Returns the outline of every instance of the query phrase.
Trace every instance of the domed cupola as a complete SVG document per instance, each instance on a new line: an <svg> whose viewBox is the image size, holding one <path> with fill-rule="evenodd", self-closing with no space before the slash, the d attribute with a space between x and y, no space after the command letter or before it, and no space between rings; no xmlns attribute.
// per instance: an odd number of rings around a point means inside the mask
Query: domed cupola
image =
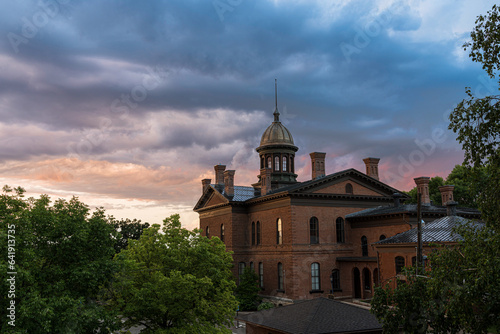
<svg viewBox="0 0 500 334"><path fill-rule="evenodd" d="M276 104L274 114L274 120L268 128L264 132L260 142L260 146L255 150L259 153L260 159L260 169L259 182L254 186L261 187L262 179L266 169L271 169L271 187L274 189L291 184L296 183L297 176L294 172L294 163L295 153L299 149L294 144L292 135L288 129L280 122L279 118L280 114L277 105L277 84L275 81L275 98Z"/></svg>

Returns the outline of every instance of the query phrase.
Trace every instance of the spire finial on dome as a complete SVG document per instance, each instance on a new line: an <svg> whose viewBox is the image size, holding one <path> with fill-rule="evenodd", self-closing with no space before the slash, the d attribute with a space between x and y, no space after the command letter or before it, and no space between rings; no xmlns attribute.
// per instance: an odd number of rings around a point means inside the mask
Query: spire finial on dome
<svg viewBox="0 0 500 334"><path fill-rule="evenodd" d="M277 99L277 79L275 79L275 110L273 114L274 116L274 122L279 122L279 116L280 114L278 110Z"/></svg>

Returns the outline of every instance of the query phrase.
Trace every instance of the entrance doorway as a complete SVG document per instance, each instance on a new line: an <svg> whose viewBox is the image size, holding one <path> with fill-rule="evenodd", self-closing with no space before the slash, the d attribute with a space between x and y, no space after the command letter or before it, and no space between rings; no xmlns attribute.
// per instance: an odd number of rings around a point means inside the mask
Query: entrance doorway
<svg viewBox="0 0 500 334"><path fill-rule="evenodd" d="M354 298L361 298L361 284L360 273L359 269L355 267L353 271L353 275L354 293Z"/></svg>

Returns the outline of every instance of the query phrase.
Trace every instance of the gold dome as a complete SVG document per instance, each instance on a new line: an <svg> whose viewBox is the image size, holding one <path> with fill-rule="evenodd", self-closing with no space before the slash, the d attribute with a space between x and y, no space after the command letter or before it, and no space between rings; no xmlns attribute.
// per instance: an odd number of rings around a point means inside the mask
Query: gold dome
<svg viewBox="0 0 500 334"><path fill-rule="evenodd" d="M286 144L294 146L293 138L289 130L283 125L279 121L275 121L267 128L263 134L261 139L260 146L273 145L277 144L280 145Z"/></svg>

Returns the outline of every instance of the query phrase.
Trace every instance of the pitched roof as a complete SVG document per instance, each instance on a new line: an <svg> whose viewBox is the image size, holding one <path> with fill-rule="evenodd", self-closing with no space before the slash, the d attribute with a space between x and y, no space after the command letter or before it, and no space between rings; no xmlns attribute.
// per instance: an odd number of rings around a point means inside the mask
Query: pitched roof
<svg viewBox="0 0 500 334"><path fill-rule="evenodd" d="M246 322L282 331L292 334L319 334L344 333L358 331L381 331L382 325L377 321L376 317L367 310L359 307L334 300L321 297L314 299L305 301L294 304L239 316L238 318Z"/></svg>
<svg viewBox="0 0 500 334"><path fill-rule="evenodd" d="M462 217L454 216L445 216L426 224L422 228L422 240L424 243L441 242L454 242L462 239L461 236L454 232L453 229L459 225L469 222L470 220ZM411 243L416 243L418 238L417 228L413 228L413 229L400 233L388 238L374 243L377 245Z"/></svg>
<svg viewBox="0 0 500 334"><path fill-rule="evenodd" d="M369 217L392 214L399 213L406 213L417 214L417 204L405 204L397 207L393 205L385 206L380 206L363 210L346 215L346 218L352 218ZM422 205L422 214L446 214L447 210L446 206ZM462 215L469 216L473 216L480 217L480 211L471 208L459 207L457 210L457 214Z"/></svg>
<svg viewBox="0 0 500 334"><path fill-rule="evenodd" d="M255 197L255 191L253 187L241 186L234 186L234 194L232 197L227 195L224 189L224 187L217 187L216 189L224 196L229 199L233 201L245 201L254 197ZM216 185L210 185L215 188Z"/></svg>
<svg viewBox="0 0 500 334"><path fill-rule="evenodd" d="M271 194L286 191L290 192L301 191L309 189L321 184L327 183L333 180L341 178L347 176L355 177L363 180L372 184L391 195L396 192L402 193L396 189L391 187L386 184L367 175L353 168L344 170L334 173L315 179L302 182L288 186L279 188L272 191L271 190ZM404 198L409 198L406 194L402 194Z"/></svg>

